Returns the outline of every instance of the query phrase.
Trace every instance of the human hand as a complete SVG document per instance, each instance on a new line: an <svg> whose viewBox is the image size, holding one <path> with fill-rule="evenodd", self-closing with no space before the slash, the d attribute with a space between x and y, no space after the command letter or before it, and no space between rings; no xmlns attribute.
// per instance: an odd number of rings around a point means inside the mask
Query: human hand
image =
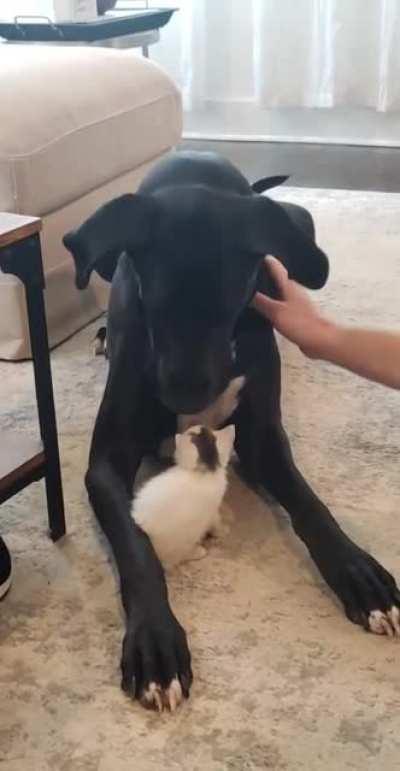
<svg viewBox="0 0 400 771"><path fill-rule="evenodd" d="M299 346L303 353L312 358L323 358L323 352L333 332L334 325L322 316L303 288L289 277L286 269L275 257L266 257L265 266L276 285L280 297L279 301L257 292L251 304L260 314L269 319L275 328L288 339Z"/></svg>

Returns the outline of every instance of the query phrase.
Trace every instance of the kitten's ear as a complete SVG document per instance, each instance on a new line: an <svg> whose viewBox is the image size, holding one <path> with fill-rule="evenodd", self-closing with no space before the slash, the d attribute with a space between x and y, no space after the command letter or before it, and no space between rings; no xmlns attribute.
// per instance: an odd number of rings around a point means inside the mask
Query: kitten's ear
<svg viewBox="0 0 400 771"><path fill-rule="evenodd" d="M198 460L198 452L192 440L192 436L187 432L183 433L177 433L175 436L175 462L180 466L187 469L194 469Z"/></svg>
<svg viewBox="0 0 400 771"><path fill-rule="evenodd" d="M229 424L229 425L222 429L218 430L219 435L229 442L233 445L233 444L235 437L235 425L233 424Z"/></svg>
<svg viewBox="0 0 400 771"><path fill-rule="evenodd" d="M220 430L215 432L216 436L217 446L219 454L221 461L221 465L227 465L232 454L235 437L235 426L231 424Z"/></svg>

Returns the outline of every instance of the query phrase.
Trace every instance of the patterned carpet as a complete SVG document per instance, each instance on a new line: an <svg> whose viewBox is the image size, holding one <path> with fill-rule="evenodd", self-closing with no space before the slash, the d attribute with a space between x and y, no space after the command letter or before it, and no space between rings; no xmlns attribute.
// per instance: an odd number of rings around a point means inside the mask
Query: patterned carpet
<svg viewBox="0 0 400 771"><path fill-rule="evenodd" d="M292 534L286 516L274 504L267 504L233 478L225 506L225 516L231 525L230 534L203 561L186 566L170 579L171 600L177 615L189 633L195 676L192 697L175 716L146 713L119 691L119 656L123 625L117 588L105 546L94 523L83 486L90 433L106 376L106 361L91 356L90 343L95 326L76 335L52 354L68 523L68 538L55 546L46 538L46 515L42 483L38 483L1 507L1 531L14 555L14 587L0 607L0 771L203 771L251 771L261 769L300 771L395 768L399 766L400 643L368 635L348 622L314 569L305 550ZM398 451L400 444L400 394L362 381L328 365L307 361L287 343L281 345L284 356L284 415L299 466L350 534L400 577L400 496ZM400 197L394 194L284 189L278 195L309 206L315 217L320 242L332 259L331 281L319 297L324 307L341 320L399 327L400 252ZM2 427L34 433L36 425L31 366L3 362L0 366L0 418Z"/></svg>

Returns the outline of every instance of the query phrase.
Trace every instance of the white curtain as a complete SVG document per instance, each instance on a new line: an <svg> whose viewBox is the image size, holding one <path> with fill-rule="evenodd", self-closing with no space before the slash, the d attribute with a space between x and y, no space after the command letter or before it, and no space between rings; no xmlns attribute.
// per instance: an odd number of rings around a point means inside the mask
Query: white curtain
<svg viewBox="0 0 400 771"><path fill-rule="evenodd" d="M327 108L336 107L371 108L379 112L392 112L400 109L400 0L180 0L174 19L162 32L161 42L153 54L171 73L183 88L186 109L193 110L203 107L206 103L253 104L263 109L280 108ZM0 0L0 17L16 13L44 12L50 0ZM150 6L172 5L172 0L150 0Z"/></svg>
<svg viewBox="0 0 400 771"><path fill-rule="evenodd" d="M163 44L156 55L162 64L173 71L182 86L187 109L195 109L211 102L234 103L253 102L264 109L294 107L321 108L343 107L367 107L382 112L400 110L400 0L182 0L174 24L164 32Z"/></svg>

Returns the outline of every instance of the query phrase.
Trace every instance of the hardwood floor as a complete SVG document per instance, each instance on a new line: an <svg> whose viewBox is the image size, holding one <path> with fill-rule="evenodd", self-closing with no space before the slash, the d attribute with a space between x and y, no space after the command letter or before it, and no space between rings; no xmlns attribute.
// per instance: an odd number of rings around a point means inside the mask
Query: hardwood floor
<svg viewBox="0 0 400 771"><path fill-rule="evenodd" d="M182 143L183 148L214 150L226 156L236 164L250 181L272 174L290 174L289 186L311 187L370 190L400 192L400 149L336 145L315 145L296 143L274 143L190 140Z"/></svg>

